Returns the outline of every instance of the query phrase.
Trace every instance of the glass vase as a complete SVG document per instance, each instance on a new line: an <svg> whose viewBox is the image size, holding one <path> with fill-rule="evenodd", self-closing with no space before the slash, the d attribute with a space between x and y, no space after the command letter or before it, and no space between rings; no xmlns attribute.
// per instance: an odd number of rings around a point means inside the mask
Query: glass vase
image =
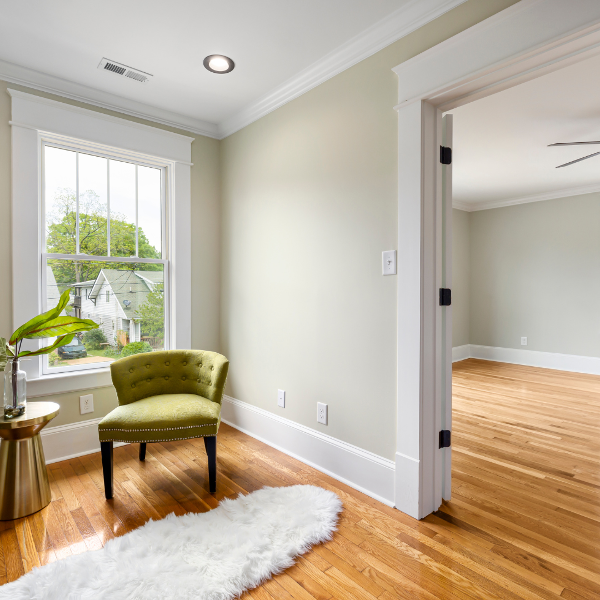
<svg viewBox="0 0 600 600"><path fill-rule="evenodd" d="M4 419L15 418L24 414L26 409L26 372L20 369L20 363L19 359L9 358L5 367L4 384Z"/></svg>

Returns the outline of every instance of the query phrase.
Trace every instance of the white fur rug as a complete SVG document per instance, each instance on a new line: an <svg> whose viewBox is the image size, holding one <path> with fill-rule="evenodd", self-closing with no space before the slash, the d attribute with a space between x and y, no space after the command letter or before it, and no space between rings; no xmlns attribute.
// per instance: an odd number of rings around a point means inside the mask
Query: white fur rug
<svg viewBox="0 0 600 600"><path fill-rule="evenodd" d="M5 600L226 600L236 597L292 565L296 556L306 552L314 545L330 539L335 528L342 505L336 494L313 485L277 488L265 488L234 500L225 499L217 508L203 514L189 514L179 517L171 514L161 521L150 521L141 528L108 542L102 549L73 556L33 570L16 581L0 587L0 599Z"/></svg>

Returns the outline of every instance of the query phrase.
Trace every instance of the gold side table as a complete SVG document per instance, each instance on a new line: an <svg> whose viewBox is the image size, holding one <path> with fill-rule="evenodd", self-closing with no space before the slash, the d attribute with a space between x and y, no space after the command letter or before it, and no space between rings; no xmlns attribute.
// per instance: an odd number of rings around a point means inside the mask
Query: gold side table
<svg viewBox="0 0 600 600"><path fill-rule="evenodd" d="M28 402L25 413L19 417L7 419L0 415L0 487L0 520L12 520L37 512L49 504L51 496L40 432L48 422L58 415L60 406L53 402Z"/></svg>

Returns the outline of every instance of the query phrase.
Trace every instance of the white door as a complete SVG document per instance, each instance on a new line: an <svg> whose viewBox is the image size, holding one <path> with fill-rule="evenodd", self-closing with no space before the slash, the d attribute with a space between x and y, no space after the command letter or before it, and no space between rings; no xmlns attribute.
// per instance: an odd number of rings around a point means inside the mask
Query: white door
<svg viewBox="0 0 600 600"><path fill-rule="evenodd" d="M442 307L441 348L441 429L451 431L452 427L452 305ZM441 271L442 288L452 289L452 163L448 164L442 164L442 187L441 191L442 199L441 240L439 240L442 250ZM451 446L439 450L442 461L441 469L442 473L442 498L450 501L451 493ZM444 115L442 119L442 146L452 149L452 134L453 128L452 115Z"/></svg>

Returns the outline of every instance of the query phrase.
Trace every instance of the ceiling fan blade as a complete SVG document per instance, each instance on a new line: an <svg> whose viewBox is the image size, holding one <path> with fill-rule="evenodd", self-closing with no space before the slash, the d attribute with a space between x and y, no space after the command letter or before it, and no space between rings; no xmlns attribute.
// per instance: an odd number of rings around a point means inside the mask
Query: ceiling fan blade
<svg viewBox="0 0 600 600"><path fill-rule="evenodd" d="M557 146L566 146L579 145L596 144L600 144L600 141L588 141L584 142L580 142L562 143L557 143L549 144L548 147Z"/></svg>
<svg viewBox="0 0 600 600"><path fill-rule="evenodd" d="M568 166L582 161L595 156L600 155L600 152L597 152L586 156L572 161L558 166L555 168L560 168Z"/></svg>

